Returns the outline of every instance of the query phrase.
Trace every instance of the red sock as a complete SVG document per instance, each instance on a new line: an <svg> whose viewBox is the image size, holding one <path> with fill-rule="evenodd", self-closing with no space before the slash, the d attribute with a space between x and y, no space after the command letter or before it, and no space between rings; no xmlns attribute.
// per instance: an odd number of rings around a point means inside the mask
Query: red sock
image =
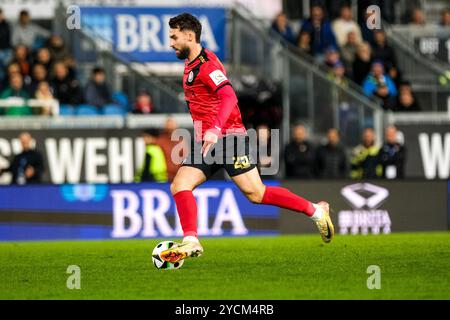
<svg viewBox="0 0 450 320"><path fill-rule="evenodd" d="M286 188L270 186L266 186L265 192L262 201L263 204L275 205L276 206L295 211L304 213L308 216L313 216L315 209L311 202L291 192Z"/></svg>
<svg viewBox="0 0 450 320"><path fill-rule="evenodd" d="M197 230L197 206L196 201L191 190L184 190L177 193L173 196L176 204L181 225L184 233L184 237L189 236L193 236L198 237Z"/></svg>

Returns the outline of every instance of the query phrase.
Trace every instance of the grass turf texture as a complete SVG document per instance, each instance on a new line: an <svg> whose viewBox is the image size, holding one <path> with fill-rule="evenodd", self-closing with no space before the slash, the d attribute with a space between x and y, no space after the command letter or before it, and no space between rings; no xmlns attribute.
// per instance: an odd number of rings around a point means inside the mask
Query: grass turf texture
<svg viewBox="0 0 450 320"><path fill-rule="evenodd" d="M203 257L187 260L180 270L158 271L151 262L151 251L159 240L88 241L0 243L0 299L450 299L450 232L444 233L425 233L370 236L336 236L330 245L322 244L318 235L241 238L210 238L201 240L206 252ZM66 281L69 276L66 272L68 265L78 265L81 269L81 290L67 290ZM381 270L381 290L369 290L366 285L369 275L366 271L369 265L378 265Z"/></svg>

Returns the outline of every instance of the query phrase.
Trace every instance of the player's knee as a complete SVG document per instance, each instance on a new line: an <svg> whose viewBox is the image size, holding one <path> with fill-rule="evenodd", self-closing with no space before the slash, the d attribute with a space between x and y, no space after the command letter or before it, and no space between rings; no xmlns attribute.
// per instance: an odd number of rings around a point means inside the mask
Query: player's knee
<svg viewBox="0 0 450 320"><path fill-rule="evenodd" d="M258 204L262 203L263 198L264 194L264 192L261 192L259 189L258 191L254 191L246 193L245 194L249 201L250 201L253 203Z"/></svg>
<svg viewBox="0 0 450 320"><path fill-rule="evenodd" d="M179 181L174 180L170 185L170 190L172 195L174 195L179 192L181 191L185 191L187 190L192 191L193 189L192 187L187 185L183 183L177 182Z"/></svg>
<svg viewBox="0 0 450 320"><path fill-rule="evenodd" d="M170 192L174 195L179 192L187 189L185 187L177 181L175 179L170 185Z"/></svg>

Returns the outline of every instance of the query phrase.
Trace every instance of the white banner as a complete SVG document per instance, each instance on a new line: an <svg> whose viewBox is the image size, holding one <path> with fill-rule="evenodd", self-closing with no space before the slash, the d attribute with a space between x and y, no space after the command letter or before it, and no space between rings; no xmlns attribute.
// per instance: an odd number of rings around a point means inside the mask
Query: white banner
<svg viewBox="0 0 450 320"><path fill-rule="evenodd" d="M96 6L100 5L109 6L128 6L130 7L139 6L158 7L156 6L173 7L184 7L188 6L201 7L222 7L229 8L239 4L245 7L259 18L266 19L273 19L276 14L282 10L282 0L267 0L263 1L255 0L63 0L66 5L72 4L82 6L87 6L91 5ZM58 5L59 0L0 0L0 8L2 8L7 20L12 21L16 21L21 10L25 9L29 11L32 19L52 19L55 13L55 9Z"/></svg>
<svg viewBox="0 0 450 320"><path fill-rule="evenodd" d="M14 22L18 20L18 17L21 10L28 10L32 19L51 19L54 17L54 13L57 2L56 0L0 0L0 5L7 20L11 22Z"/></svg>

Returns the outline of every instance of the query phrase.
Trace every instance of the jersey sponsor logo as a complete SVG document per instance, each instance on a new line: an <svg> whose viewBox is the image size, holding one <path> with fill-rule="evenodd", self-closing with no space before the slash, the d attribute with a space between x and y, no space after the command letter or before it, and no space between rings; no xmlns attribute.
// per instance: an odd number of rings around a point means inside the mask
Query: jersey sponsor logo
<svg viewBox="0 0 450 320"><path fill-rule="evenodd" d="M226 76L225 76L221 70L215 70L209 74L209 76L212 80L216 86L217 86L224 82L228 80Z"/></svg>

